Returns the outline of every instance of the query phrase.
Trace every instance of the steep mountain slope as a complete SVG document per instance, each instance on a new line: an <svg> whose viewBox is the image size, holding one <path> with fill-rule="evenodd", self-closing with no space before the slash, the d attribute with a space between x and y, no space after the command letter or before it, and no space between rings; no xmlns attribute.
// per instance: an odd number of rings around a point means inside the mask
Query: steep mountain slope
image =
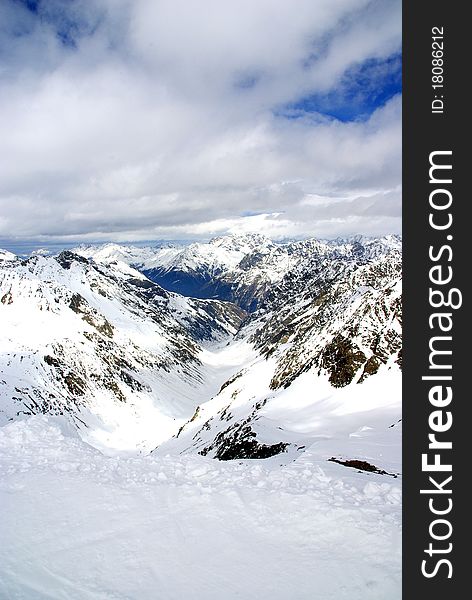
<svg viewBox="0 0 472 600"><path fill-rule="evenodd" d="M345 444L350 436L365 437L368 430L374 449L395 444L398 458L390 461L376 452L369 458L384 469L399 470L399 441L391 425L398 423L401 413L401 256L397 248L385 249L382 255L375 246L370 257L332 260L326 269L297 270L271 290L271 297L238 334L237 338L246 339L259 351L259 355L225 383L216 397L198 408L191 421L180 430L178 436L164 445L159 451L196 452L221 459L262 458L284 453L289 461L302 450L323 438L338 438L337 447L353 450L354 444Z"/></svg>
<svg viewBox="0 0 472 600"><path fill-rule="evenodd" d="M128 449L152 447L173 433L204 397L211 397L216 382L209 381L200 358L201 344L225 340L238 329L245 312L230 304L214 301L193 300L169 293L123 262L103 267L69 252L63 252L56 258L34 257L22 262L8 253L0 263L0 319L2 324L0 340L2 350L0 360L0 414L2 422L19 416L39 413L66 414L81 430L83 437L98 446Z"/></svg>

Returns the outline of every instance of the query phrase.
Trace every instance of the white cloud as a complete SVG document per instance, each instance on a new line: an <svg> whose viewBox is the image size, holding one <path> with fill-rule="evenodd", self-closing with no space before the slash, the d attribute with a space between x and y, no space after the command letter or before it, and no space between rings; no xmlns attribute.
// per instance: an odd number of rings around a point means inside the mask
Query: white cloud
<svg viewBox="0 0 472 600"><path fill-rule="evenodd" d="M264 230L273 236L328 235L400 231L401 99L395 98L364 122L346 123L317 117L290 119L276 116L276 108L309 93L335 88L346 69L369 58L384 58L400 49L400 1L300 0L289 2L270 0L164 0L83 0L72 4L76 48L61 44L55 32L61 25L63 1L47 1L48 12L41 21L17 7L3 8L0 49L5 49L8 61L0 76L0 165L0 236L137 239L203 237L228 231ZM313 193L326 199L323 204L310 203ZM242 216L249 212L265 215L253 217Z"/></svg>

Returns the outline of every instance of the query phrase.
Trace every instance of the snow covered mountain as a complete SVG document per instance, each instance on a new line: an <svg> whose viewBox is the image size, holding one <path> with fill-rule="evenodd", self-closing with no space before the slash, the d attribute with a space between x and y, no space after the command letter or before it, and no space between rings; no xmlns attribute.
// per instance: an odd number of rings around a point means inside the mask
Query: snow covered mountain
<svg viewBox="0 0 472 600"><path fill-rule="evenodd" d="M7 598L119 598L131 600L225 598L396 600L401 594L401 248L399 238L274 243L259 236L230 237L184 247L137 248L112 244L23 260L0 251L0 506L0 596ZM174 288L217 297L198 299L170 291L155 282L166 269Z"/></svg>
<svg viewBox="0 0 472 600"><path fill-rule="evenodd" d="M104 267L69 252L63 252L56 258L35 257L22 261L7 253L0 265L0 311L2 352L0 366L0 414L2 422L23 415L40 413L68 415L82 431L82 435L93 444L121 448L152 447L177 429L180 422L193 412L196 403L213 390L199 357L201 344L224 339L236 332L244 315L242 310L229 303L188 299L166 291L123 262Z"/></svg>
<svg viewBox="0 0 472 600"><path fill-rule="evenodd" d="M350 240L339 240L330 241L308 240L284 243L275 243L265 236L257 234L244 234L215 238L208 243L196 243L186 246L166 246L139 248L114 244L107 244L99 246L81 246L74 251L99 263L108 264L118 260L129 264L166 289L191 297L220 299L233 302L249 312L256 311L276 283L280 283L287 274L299 270L325 270L332 261L354 262L361 263L375 258L393 250L401 252L401 240L394 235L378 239L364 239L360 237Z"/></svg>
<svg viewBox="0 0 472 600"><path fill-rule="evenodd" d="M0 263L0 316L7 325L2 329L3 358L0 364L0 408L3 421L30 413L67 414L90 443L102 448L150 450L161 444L159 451L194 452L219 458L262 458L284 453L291 461L294 452L317 439L320 427L307 424L306 415L327 413L321 421L326 432L325 421L344 427L349 421L332 419L348 402L363 421L366 410L382 414L382 429L400 419L401 319L401 243L397 237L326 241L309 240L277 244L257 234L214 239L211 243L181 247L138 248L113 244L79 248L76 253L66 251L55 257L36 256L23 261L5 252ZM231 301L190 298L164 289L148 278L160 268L175 276L185 271L202 290L209 285L196 279L196 272ZM390 393L378 392L385 385Z"/></svg>
<svg viewBox="0 0 472 600"><path fill-rule="evenodd" d="M271 299L241 329L235 339L249 341L258 351L257 356L223 385L219 393L211 401L199 406L193 417L179 432L176 438L163 446L162 451L196 452L222 459L261 458L287 453L286 459L291 460L301 451L323 438L335 436L347 438L366 426L370 436L399 447L400 439L391 426L397 424L401 416L401 255L394 249L379 257L365 261L346 260L332 261L329 270L297 271L297 277L285 278L280 285L272 290ZM396 472L400 465L375 454L368 459ZM338 446L346 446L345 438Z"/></svg>
<svg viewBox="0 0 472 600"><path fill-rule="evenodd" d="M114 244L108 244L101 246L81 246L74 251L94 261L109 264L117 260L123 261L139 270L150 279L168 290L192 297L226 300L236 303L246 310L251 309L252 296L243 299L244 294L248 295L248 289L261 278L251 266L255 256L273 257L277 246L264 236L249 234L248 235L220 237L212 240L208 244L196 243L181 247L175 246L162 246L155 248L136 248ZM242 289L238 291L241 286L236 276L242 272L249 273L250 281L243 282ZM272 274L267 267L263 283L268 284Z"/></svg>

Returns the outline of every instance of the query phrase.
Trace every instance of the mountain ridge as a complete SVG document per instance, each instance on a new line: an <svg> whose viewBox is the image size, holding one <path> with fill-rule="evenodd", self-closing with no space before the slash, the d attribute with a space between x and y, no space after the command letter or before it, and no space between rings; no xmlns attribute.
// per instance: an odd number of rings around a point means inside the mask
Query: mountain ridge
<svg viewBox="0 0 472 600"><path fill-rule="evenodd" d="M385 236L381 238L362 238L356 236L350 240L341 239L328 241L313 239L277 243L260 234L246 234L215 238L208 243L195 243L181 247L141 249L113 244L79 247L75 251L84 257L108 264L116 260L126 262L166 289L187 296L205 299L212 298L231 301L250 313L257 310L273 285L281 281L287 272L291 272L308 259L311 264L315 259L319 264L323 260L349 259L368 260L390 251L401 251L401 239L397 236Z"/></svg>
<svg viewBox="0 0 472 600"><path fill-rule="evenodd" d="M293 398L293 390L302 389L312 412L320 400L317 387L340 411L350 395L359 400L359 389L366 389L367 405L374 409L377 385L369 380L389 380L393 391L385 421L397 420L400 414L398 382L401 368L401 240L397 236L324 242L314 239L277 244L261 236L217 238L207 245L151 249L117 245L90 246L52 256L37 255L25 260L0 252L0 314L15 319L2 339L7 352L0 365L0 409L7 419L17 418L21 413L69 414L86 440L104 450L140 448L205 453L216 458L250 458L286 454L293 457L297 447L312 443L318 434L312 429L299 436L303 412L292 399L275 421L265 418L283 398ZM174 267L179 253L187 260L190 252L192 268L221 293L219 299L193 298L165 289L149 277L148 266L172 258ZM292 425L277 426L291 415ZM330 422L334 420L330 411L321 411ZM31 329L37 328L36 339L29 339Z"/></svg>

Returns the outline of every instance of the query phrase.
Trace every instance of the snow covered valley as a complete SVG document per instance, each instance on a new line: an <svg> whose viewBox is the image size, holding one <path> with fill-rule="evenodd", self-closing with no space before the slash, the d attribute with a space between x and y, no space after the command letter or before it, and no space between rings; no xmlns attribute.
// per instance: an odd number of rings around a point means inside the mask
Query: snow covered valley
<svg viewBox="0 0 472 600"><path fill-rule="evenodd" d="M34 600L167 600L194 599L395 600L401 597L401 253L398 239L274 244L246 236L178 249L145 249L110 246L24 259L0 253L0 598ZM187 288L213 280L212 297L191 298L174 291L183 272ZM162 289L162 281L171 281L173 290Z"/></svg>

